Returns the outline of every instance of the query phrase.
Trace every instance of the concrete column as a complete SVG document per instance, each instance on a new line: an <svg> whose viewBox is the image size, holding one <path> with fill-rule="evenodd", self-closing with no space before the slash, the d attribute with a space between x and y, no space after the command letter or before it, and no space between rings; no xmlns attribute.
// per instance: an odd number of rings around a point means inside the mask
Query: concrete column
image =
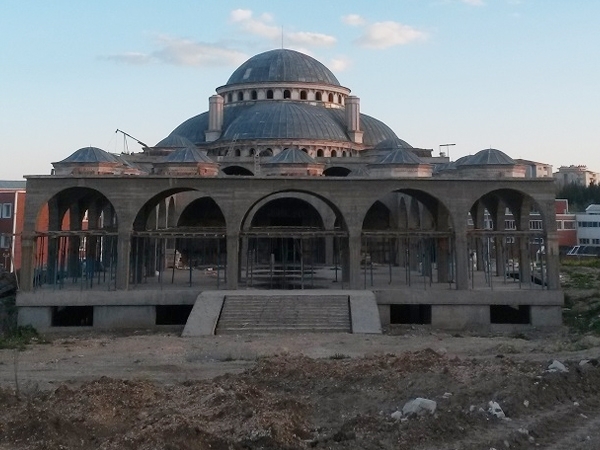
<svg viewBox="0 0 600 450"><path fill-rule="evenodd" d="M227 265L226 269L227 281L227 289L234 290L238 289L239 279L239 253L240 245L239 243L240 237L238 232L232 233L228 232L226 240L227 252Z"/></svg>
<svg viewBox="0 0 600 450"><path fill-rule="evenodd" d="M33 274L35 262L35 239L32 234L24 232L21 237L21 270L19 284L19 289L22 291L29 291L33 290Z"/></svg>
<svg viewBox="0 0 600 450"><path fill-rule="evenodd" d="M117 243L117 269L116 274L117 278L116 283L117 290L128 290L129 286L130 264L129 264L131 249L131 231L119 231Z"/></svg>
<svg viewBox="0 0 600 450"><path fill-rule="evenodd" d="M208 129L205 133L205 138L207 142L211 142L217 140L220 136L222 131L223 119L223 111L224 99L219 95L214 95L209 98L209 120Z"/></svg>
<svg viewBox="0 0 600 450"><path fill-rule="evenodd" d="M81 239L79 236L72 236L67 240L69 241L68 248L68 254L67 269L69 277L75 277L80 276L79 248ZM71 230L81 230L81 223L82 215L79 203L71 206L69 210L69 221Z"/></svg>
<svg viewBox="0 0 600 450"><path fill-rule="evenodd" d="M469 280L468 276L469 272L469 261L466 223L464 227L460 221L455 228L456 278L456 289L463 290L469 289Z"/></svg>
<svg viewBox="0 0 600 450"><path fill-rule="evenodd" d="M437 258L437 265L438 283L447 283L449 280L449 257L450 243L448 238L441 238L437 240L437 250L436 254Z"/></svg>
<svg viewBox="0 0 600 450"><path fill-rule="evenodd" d="M527 283L527 284L531 282L531 270L529 254L529 248L528 237L522 236L518 238L519 244L519 276L522 283Z"/></svg>
<svg viewBox="0 0 600 450"><path fill-rule="evenodd" d="M555 290L560 289L559 272L559 268L560 264L559 259L559 246L557 232L548 232L545 241L546 260L547 268L546 274L548 286L548 289Z"/></svg>
<svg viewBox="0 0 600 450"><path fill-rule="evenodd" d="M361 275L360 265L361 259L361 249L362 245L361 238L361 230L354 230L349 232L348 243L348 248L347 269L344 265L344 277L347 271L348 274L348 279L351 289L363 289L364 284Z"/></svg>

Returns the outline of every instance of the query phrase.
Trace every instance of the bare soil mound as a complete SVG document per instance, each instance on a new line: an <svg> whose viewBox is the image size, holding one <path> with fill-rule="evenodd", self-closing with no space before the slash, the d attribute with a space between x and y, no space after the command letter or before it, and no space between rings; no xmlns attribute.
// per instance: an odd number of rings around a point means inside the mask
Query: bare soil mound
<svg viewBox="0 0 600 450"><path fill-rule="evenodd" d="M507 357L477 358L449 357L428 349L418 351L351 358L338 354L325 358L310 358L302 355L261 357L250 368L239 374L226 374L210 380L193 380L168 384L139 379L124 380L104 377L74 386L63 384L54 389L26 393L17 398L14 391L6 387L0 390L0 449L273 449L432 449L549 448L600 448L598 429L600 422L600 370L595 359L581 366L578 361L563 361L570 371L563 373L549 373L547 362L519 361ZM416 396L437 401L436 413L417 417L392 418L392 414ZM507 416L504 420L488 413L489 401L497 401Z"/></svg>

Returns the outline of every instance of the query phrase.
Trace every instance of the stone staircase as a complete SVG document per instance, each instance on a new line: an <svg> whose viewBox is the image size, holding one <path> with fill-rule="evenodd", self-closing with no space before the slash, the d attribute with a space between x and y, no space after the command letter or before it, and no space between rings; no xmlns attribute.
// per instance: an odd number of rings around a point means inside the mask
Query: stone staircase
<svg viewBox="0 0 600 450"><path fill-rule="evenodd" d="M216 334L229 334L275 332L352 332L351 325L349 299L347 295L312 296L307 295L280 294L275 296L245 296L226 295L217 324Z"/></svg>

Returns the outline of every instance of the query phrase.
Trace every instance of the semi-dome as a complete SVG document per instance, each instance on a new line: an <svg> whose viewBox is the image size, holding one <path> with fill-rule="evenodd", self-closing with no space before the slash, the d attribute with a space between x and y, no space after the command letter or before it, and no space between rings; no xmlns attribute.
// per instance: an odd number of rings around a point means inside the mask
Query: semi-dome
<svg viewBox="0 0 600 450"><path fill-rule="evenodd" d="M333 109L310 105L298 102L265 102L248 105L242 105L231 108L225 108L223 119L223 133L220 140L262 139L291 137L298 138L349 141L345 128L345 111L338 109ZM370 116L360 113L361 127L364 133L363 142L365 146L374 146L381 141L393 139L398 139L392 129L382 122ZM206 142L205 133L208 129L208 111L187 120L173 130L170 136L176 135L197 144ZM301 134L306 130L308 134Z"/></svg>
<svg viewBox="0 0 600 450"><path fill-rule="evenodd" d="M223 132L222 139L227 140L259 139L282 138L340 140L349 140L342 124L337 121L328 113L328 109L295 102L266 102L256 104L238 114L236 118Z"/></svg>
<svg viewBox="0 0 600 450"><path fill-rule="evenodd" d="M232 85L250 83L277 82L294 82L317 83L340 86L339 82L333 73L325 66L314 58L299 52L287 49L276 49L253 56L232 73L226 85Z"/></svg>
<svg viewBox="0 0 600 450"><path fill-rule="evenodd" d="M160 141L153 147L160 148L185 148L194 146L194 142L187 138L173 133L168 136Z"/></svg>
<svg viewBox="0 0 600 450"><path fill-rule="evenodd" d="M161 162L168 163L215 163L213 160L200 150L194 147L184 147L176 150L170 154L163 158Z"/></svg>
<svg viewBox="0 0 600 450"><path fill-rule="evenodd" d="M400 138L395 137L393 138L389 138L384 140L380 142L375 146L375 150L387 150L392 151L398 149L408 149L412 148L412 146Z"/></svg>

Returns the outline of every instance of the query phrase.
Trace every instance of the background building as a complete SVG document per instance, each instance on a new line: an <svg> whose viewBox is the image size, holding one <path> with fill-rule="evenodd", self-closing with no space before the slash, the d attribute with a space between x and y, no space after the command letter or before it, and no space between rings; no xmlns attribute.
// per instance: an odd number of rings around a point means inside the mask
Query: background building
<svg viewBox="0 0 600 450"><path fill-rule="evenodd" d="M0 267L4 269L12 272L19 269L21 264L21 255L20 236L23 226L23 214L25 199L25 181L4 181L0 180Z"/></svg>

